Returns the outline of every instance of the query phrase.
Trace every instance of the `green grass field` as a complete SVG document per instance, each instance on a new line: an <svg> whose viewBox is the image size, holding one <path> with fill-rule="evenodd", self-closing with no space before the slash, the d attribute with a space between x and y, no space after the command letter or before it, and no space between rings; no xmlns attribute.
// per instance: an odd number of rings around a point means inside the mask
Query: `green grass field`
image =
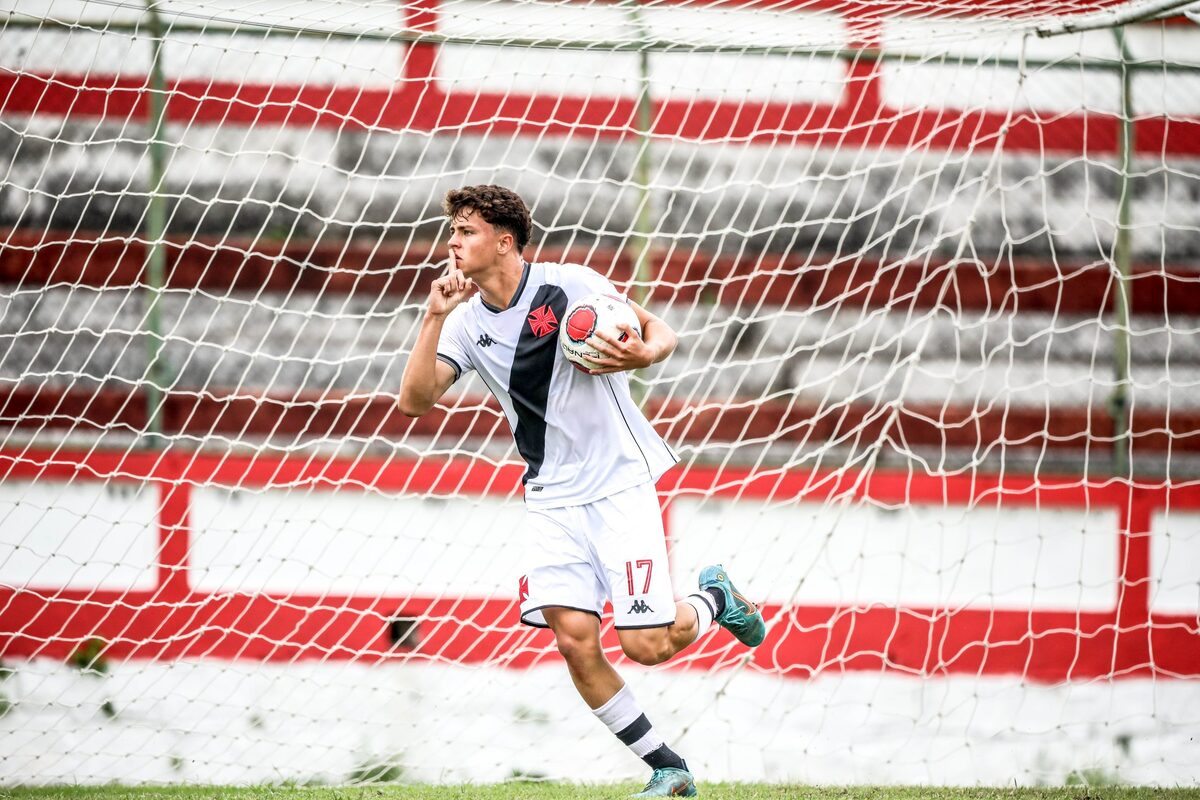
<svg viewBox="0 0 1200 800"><path fill-rule="evenodd" d="M497 784L437 786L419 785L376 785L340 788L263 786L259 787L60 787L0 789L0 797L29 800L424 800L617 800L642 788L629 783L592 785L516 782ZM778 800L782 798L803 798L807 800L1152 800L1200 800L1200 788L1167 789L1111 786L1022 789L901 787L821 787L768 784L702 784L699 797L715 800Z"/></svg>

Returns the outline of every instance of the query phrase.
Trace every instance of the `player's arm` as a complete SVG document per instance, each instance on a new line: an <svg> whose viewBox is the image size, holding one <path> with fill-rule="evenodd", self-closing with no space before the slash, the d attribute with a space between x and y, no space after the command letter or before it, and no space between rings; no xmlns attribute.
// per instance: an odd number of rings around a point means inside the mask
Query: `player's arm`
<svg viewBox="0 0 1200 800"><path fill-rule="evenodd" d="M428 412L454 382L457 376L455 369L437 357L437 349L444 323L451 310L470 296L475 289L474 283L451 262L446 274L433 282L426 311L412 352L404 370L399 395L399 409L406 415L416 417Z"/></svg>
<svg viewBox="0 0 1200 800"><path fill-rule="evenodd" d="M678 340L675 332L667 323L630 299L629 304L637 317L642 330L641 335L629 325L623 323L618 326L626 335L622 342L602 332L597 332L592 343L595 349L605 355L603 359L593 359L602 368L591 371L593 375L640 369L665 360L674 350Z"/></svg>

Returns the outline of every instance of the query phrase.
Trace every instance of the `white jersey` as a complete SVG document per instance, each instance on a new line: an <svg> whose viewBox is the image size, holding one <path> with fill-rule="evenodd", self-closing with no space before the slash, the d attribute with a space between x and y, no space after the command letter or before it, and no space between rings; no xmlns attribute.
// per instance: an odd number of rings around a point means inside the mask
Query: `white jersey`
<svg viewBox="0 0 1200 800"><path fill-rule="evenodd" d="M592 376L573 367L562 354L558 342L558 326L570 304L589 294L600 292L620 296L610 281L587 267L571 264L539 263L525 266L521 281L508 308L492 308L478 293L454 309L444 323L436 356L456 369L456 379L469 370L476 370L500 403L527 468L523 479L526 502L530 507L551 508L591 503L643 483L653 483L679 459L650 425L630 396L627 373Z"/></svg>

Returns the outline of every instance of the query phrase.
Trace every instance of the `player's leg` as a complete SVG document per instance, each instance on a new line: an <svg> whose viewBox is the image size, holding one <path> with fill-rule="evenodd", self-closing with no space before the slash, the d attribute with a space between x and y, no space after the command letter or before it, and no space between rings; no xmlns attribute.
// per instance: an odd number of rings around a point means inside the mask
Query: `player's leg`
<svg viewBox="0 0 1200 800"><path fill-rule="evenodd" d="M656 771L644 796L695 795L694 783L681 759L658 736L603 653L600 641L600 617L609 589L597 574L594 556L585 534L589 521L581 506L527 513L526 533L531 535L525 556L528 571L519 584L522 623L552 629L576 689L593 712L619 739Z"/></svg>
<svg viewBox="0 0 1200 800"><path fill-rule="evenodd" d="M617 629L624 652L633 660L646 665L662 663L703 635L714 621L727 629L745 645L757 647L765 639L766 627L757 606L736 590L722 565L713 565L702 570L699 580L700 591L676 603L676 620L674 624L655 629Z"/></svg>
<svg viewBox="0 0 1200 800"><path fill-rule="evenodd" d="M567 663L569 673L581 696L596 716L628 748L654 770L651 780L644 791L634 796L694 796L696 792L693 779L683 759L671 749L653 727L630 691L605 657L601 646L599 619L590 613L574 609L547 607L540 611L554 634L559 651Z"/></svg>
<svg viewBox="0 0 1200 800"><path fill-rule="evenodd" d="M661 512L654 486L646 483L592 504L595 521L591 528L598 573L602 575L612 602L615 625L623 651L631 660L644 665L655 665L667 660L703 636L717 616L716 597L702 590L676 602L671 579Z"/></svg>
<svg viewBox="0 0 1200 800"><path fill-rule="evenodd" d="M675 622L652 628L618 628L617 633L623 650L627 657L640 664L651 666L666 661L694 642L708 630L715 618L714 601L710 598L702 598L696 594L674 603Z"/></svg>
<svg viewBox="0 0 1200 800"><path fill-rule="evenodd" d="M602 706L621 690L624 683L605 656L600 641L600 619L592 614L572 608L548 608L541 609L544 619L554 634L557 647L567 665L570 676L578 692L589 707L594 710Z"/></svg>

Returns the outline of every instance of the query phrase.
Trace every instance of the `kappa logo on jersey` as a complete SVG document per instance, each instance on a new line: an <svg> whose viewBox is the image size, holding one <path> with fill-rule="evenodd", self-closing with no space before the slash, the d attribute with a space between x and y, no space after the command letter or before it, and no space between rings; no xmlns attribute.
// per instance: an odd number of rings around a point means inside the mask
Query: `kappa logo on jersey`
<svg viewBox="0 0 1200 800"><path fill-rule="evenodd" d="M528 576L521 576L519 580L519 585L518 589L519 593L519 602L525 602L529 597L529 591Z"/></svg>
<svg viewBox="0 0 1200 800"><path fill-rule="evenodd" d="M528 319L529 325L534 335L540 338L557 330L558 325L558 321L549 305L544 305L530 312Z"/></svg>
<svg viewBox="0 0 1200 800"><path fill-rule="evenodd" d="M630 609L630 613L642 614L654 611L644 600L639 599L634 601L634 602Z"/></svg>
<svg viewBox="0 0 1200 800"><path fill-rule="evenodd" d="M485 348L497 343L489 334L481 334L477 341L477 345L482 348Z"/></svg>
<svg viewBox="0 0 1200 800"><path fill-rule="evenodd" d="M577 343L584 342L594 334L598 316L596 310L590 306L578 306L570 315L565 323L567 334L572 341Z"/></svg>

